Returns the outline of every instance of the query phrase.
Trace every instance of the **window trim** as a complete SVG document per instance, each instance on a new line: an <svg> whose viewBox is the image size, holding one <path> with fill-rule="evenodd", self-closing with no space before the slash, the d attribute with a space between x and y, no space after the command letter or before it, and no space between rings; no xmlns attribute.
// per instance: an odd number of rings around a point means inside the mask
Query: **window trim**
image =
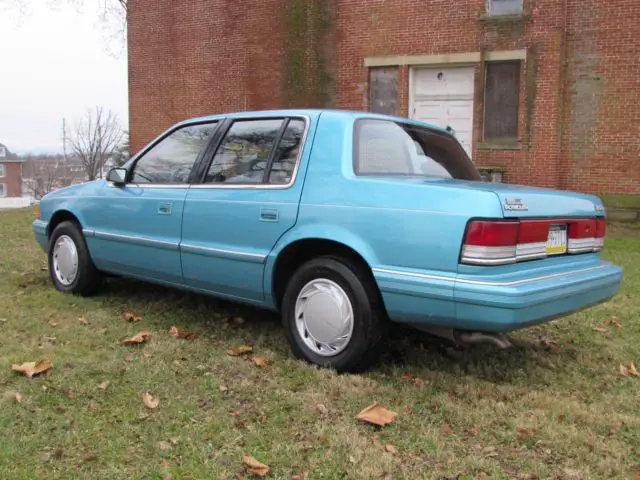
<svg viewBox="0 0 640 480"><path fill-rule="evenodd" d="M0 163L0 178L5 178L6 176L6 164L4 163Z"/></svg>
<svg viewBox="0 0 640 480"><path fill-rule="evenodd" d="M228 118L228 123L222 127L223 133L217 139L215 146L204 163L204 167L197 184L192 184L190 188L197 189L239 189L254 190L258 189L277 190L289 189L295 184L298 174L307 142L308 134L310 129L311 119L310 115L277 115L275 116L262 116L232 117ZM210 167L221 144L233 124L240 121L279 120L283 121L273 149L269 158L268 163L265 167L265 172L262 183L248 184L250 183L221 184L205 183L206 174ZM267 184L272 165L271 161L284 132L289 123L292 119L302 120L305 124L301 142L301 146L298 152L293 172L290 181L286 184Z"/></svg>
<svg viewBox="0 0 640 480"><path fill-rule="evenodd" d="M497 144L509 147L520 144L520 118L521 110L520 106L521 96L521 91L523 59L514 59L512 60L501 60L484 62L483 71L482 113L482 140L481 145L493 145ZM485 121L486 117L487 97L487 73L489 64L504 64L511 63L518 64L517 100L516 125L516 135L512 137L486 137L486 125Z"/></svg>
<svg viewBox="0 0 640 480"><path fill-rule="evenodd" d="M3 198L7 196L7 188L6 186L7 184L3 182L0 182L0 185L2 185L2 189L0 193L0 198Z"/></svg>
<svg viewBox="0 0 640 480"><path fill-rule="evenodd" d="M224 122L225 118L215 118L210 120L188 121L173 126L157 137L121 167L127 169L127 176L125 186L130 185L134 185L138 188L168 188L172 189L187 188L193 184L193 175L201 161L203 157L207 152L210 144L216 136L221 126ZM210 124L215 125L215 129L212 135L196 158L189 175L190 182L186 183L160 183L144 184L133 182L132 179L135 168L138 162L151 150L157 145L179 130L190 127ZM107 183L109 187L115 187L112 181Z"/></svg>
<svg viewBox="0 0 640 480"><path fill-rule="evenodd" d="M486 0L486 11L488 17L519 17L524 15L524 0L512 0L518 2L520 7L518 12L510 13L493 13L492 7L494 0Z"/></svg>

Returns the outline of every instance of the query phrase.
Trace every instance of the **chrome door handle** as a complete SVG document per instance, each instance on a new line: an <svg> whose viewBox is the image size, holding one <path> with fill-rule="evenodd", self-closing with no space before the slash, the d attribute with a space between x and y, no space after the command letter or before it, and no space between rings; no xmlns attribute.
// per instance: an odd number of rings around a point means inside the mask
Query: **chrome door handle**
<svg viewBox="0 0 640 480"><path fill-rule="evenodd" d="M279 214L278 210L270 208L261 208L260 211L260 220L262 221L277 222L279 219Z"/></svg>

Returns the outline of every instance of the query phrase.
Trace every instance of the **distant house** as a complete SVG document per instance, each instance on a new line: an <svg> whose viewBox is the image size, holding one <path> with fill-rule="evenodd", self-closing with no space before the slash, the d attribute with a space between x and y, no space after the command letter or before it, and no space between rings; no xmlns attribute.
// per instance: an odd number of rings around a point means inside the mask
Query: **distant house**
<svg viewBox="0 0 640 480"><path fill-rule="evenodd" d="M0 143L0 198L18 198L22 196L22 169L23 161L10 151L4 144Z"/></svg>

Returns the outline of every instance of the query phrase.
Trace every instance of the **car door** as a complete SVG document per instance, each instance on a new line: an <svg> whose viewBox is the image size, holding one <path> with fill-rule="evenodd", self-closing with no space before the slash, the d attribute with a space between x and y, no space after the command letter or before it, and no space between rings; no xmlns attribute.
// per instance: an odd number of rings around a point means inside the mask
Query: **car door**
<svg viewBox="0 0 640 480"><path fill-rule="evenodd" d="M88 220L91 253L97 267L102 270L170 284L182 283L182 270L179 250L184 204L193 167L213 135L217 122L183 125L168 132L126 166L128 170L126 184L120 186L107 182L90 213Z"/></svg>
<svg viewBox="0 0 640 480"><path fill-rule="evenodd" d="M184 280L187 285L228 297L260 303L264 300L263 283L264 264L268 254L280 237L296 223L308 151L304 147L307 134L315 123L315 117L272 117L252 118L242 117L228 120L221 130L225 130L203 170L201 185L193 185L187 195L184 212L181 251Z"/></svg>

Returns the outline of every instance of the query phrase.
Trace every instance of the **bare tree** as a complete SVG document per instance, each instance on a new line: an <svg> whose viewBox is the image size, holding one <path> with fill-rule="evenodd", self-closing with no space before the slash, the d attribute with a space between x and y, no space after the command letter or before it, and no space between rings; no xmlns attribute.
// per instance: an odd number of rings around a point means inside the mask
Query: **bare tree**
<svg viewBox="0 0 640 480"><path fill-rule="evenodd" d="M116 115L110 111L104 112L103 107L98 106L93 110L88 110L84 118L79 121L67 139L71 154L79 159L89 180L93 180L102 175L103 168L108 159L116 153L121 144L124 135Z"/></svg>

